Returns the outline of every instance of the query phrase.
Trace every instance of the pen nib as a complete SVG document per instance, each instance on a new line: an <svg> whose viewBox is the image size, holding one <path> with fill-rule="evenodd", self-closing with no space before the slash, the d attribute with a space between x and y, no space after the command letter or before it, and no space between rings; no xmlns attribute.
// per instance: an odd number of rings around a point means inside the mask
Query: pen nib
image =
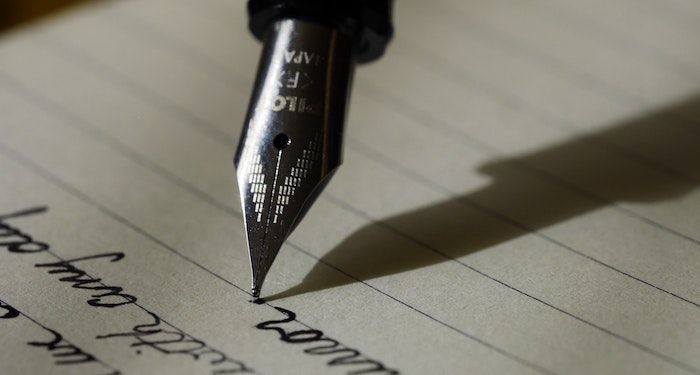
<svg viewBox="0 0 700 375"><path fill-rule="evenodd" d="M333 29L306 21L289 19L275 23L267 36L246 120L235 161L245 224L252 272L252 295L258 297L265 278L283 243L302 218L340 163L342 133L348 92L353 63L352 46L346 37Z"/></svg>

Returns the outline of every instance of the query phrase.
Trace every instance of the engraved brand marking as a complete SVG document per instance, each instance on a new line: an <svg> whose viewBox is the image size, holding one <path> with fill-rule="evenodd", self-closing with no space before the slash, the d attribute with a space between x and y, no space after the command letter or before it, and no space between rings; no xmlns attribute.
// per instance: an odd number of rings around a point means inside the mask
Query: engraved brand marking
<svg viewBox="0 0 700 375"><path fill-rule="evenodd" d="M288 50L284 52L284 59L287 64L301 64L317 66L324 60L324 56L312 52L304 51Z"/></svg>
<svg viewBox="0 0 700 375"><path fill-rule="evenodd" d="M290 198L294 196L301 182L312 168L314 163L318 159L320 144L318 141L320 135L317 133L313 140L310 141L308 147L302 151L301 157L297 159L296 165L291 168L290 175L285 177L282 185L280 185L277 195L273 219L273 223L278 223L279 217L283 214L284 208L290 203Z"/></svg>
<svg viewBox="0 0 700 375"><path fill-rule="evenodd" d="M278 85L279 88L291 88L295 89L299 88L303 89L307 87L313 83L313 81L307 73L298 71L282 71L279 78Z"/></svg>
<svg viewBox="0 0 700 375"><path fill-rule="evenodd" d="M319 115L318 106L311 105L306 97L276 95L271 100L269 105L270 109L276 112L287 110L291 112L306 113Z"/></svg>

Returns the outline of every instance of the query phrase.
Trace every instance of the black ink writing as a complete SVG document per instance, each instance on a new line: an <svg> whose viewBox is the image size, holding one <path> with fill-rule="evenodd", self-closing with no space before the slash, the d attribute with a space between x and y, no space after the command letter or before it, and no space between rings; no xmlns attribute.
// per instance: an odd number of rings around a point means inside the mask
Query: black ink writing
<svg viewBox="0 0 700 375"><path fill-rule="evenodd" d="M3 315L0 315L0 319L10 319L18 317L20 315L19 311L2 301L0 301L0 313Z"/></svg>
<svg viewBox="0 0 700 375"><path fill-rule="evenodd" d="M76 365L94 363L110 370L110 375L119 375L121 372L112 368L99 360L93 355L84 351L77 346L69 342L58 332L43 325L23 314L13 307L0 299L0 309L6 311L0 318L1 319L13 319L22 316L52 335L47 341L33 341L27 342L27 345L35 347L43 348L50 353L55 360L53 364L60 365Z"/></svg>
<svg viewBox="0 0 700 375"><path fill-rule="evenodd" d="M123 288L116 286L110 286L103 284L101 278L94 278L90 276L84 271L73 265L78 262L103 258L109 258L109 262L115 262L123 259L124 254L120 252L114 252L81 257L68 260L62 260L50 263L37 263L34 267L41 268L49 268L48 273L53 274L69 274L58 279L61 281L71 283L71 287L81 289L96 291L97 293L90 295L94 298L87 301L89 305L97 307L104 307L111 308L133 303L137 301L136 297L129 294L123 293Z"/></svg>
<svg viewBox="0 0 700 375"><path fill-rule="evenodd" d="M48 274L68 274L58 280L70 283L73 288L89 290L98 292L92 295L93 298L87 301L89 305L97 307L106 307L111 308L136 302L137 298L129 294L123 293L122 287L105 285L100 278L94 278L81 269L75 266L74 263L103 258L108 258L110 262L116 262L124 258L124 254L120 252L108 253L88 256L48 263L36 263L35 268L48 268ZM47 212L47 207L35 207L0 216L0 248L4 248L11 253L29 254L38 252L49 251L50 246L46 243L34 240L33 236L18 229L6 223L5 220Z"/></svg>
<svg viewBox="0 0 700 375"><path fill-rule="evenodd" d="M82 364L80 363L97 362L94 356L85 352L79 348L65 341L62 335L51 329L43 328L52 335L52 338L47 341L36 341L28 342L28 345L38 347L43 347L50 352L54 358L56 358L55 364L59 365Z"/></svg>
<svg viewBox="0 0 700 375"><path fill-rule="evenodd" d="M161 325L161 320L157 315L150 313L151 322L137 325L127 332L115 333L97 336L98 339L102 339L122 337L127 337L133 340L130 346L138 348L143 347L149 348L168 355L174 354L185 355L190 357L196 361L203 360L216 368L212 368L212 374L221 374L250 373L254 371L247 367L242 362L227 357L225 354L210 347L204 342L185 334L178 330L163 328Z"/></svg>
<svg viewBox="0 0 700 375"><path fill-rule="evenodd" d="M166 322L162 325L171 328L162 328L160 317L139 305L135 296L125 293L122 287L106 285L101 279L92 276L75 264L79 263L100 260L111 262L118 262L126 256L121 252L104 253L63 260L51 250L48 244L35 240L32 236L4 222L4 220L46 212L47 207L37 207L0 216L0 251L3 247L10 253L29 254L44 251L52 255L58 261L34 264L35 268L46 269L48 274L61 275L59 281L69 283L72 288L93 291L91 298L87 302L90 306L112 308L127 305L135 305L149 315L154 322L136 326L128 332L97 336L98 339L113 337L131 337L136 341L130 346L151 348L161 353L186 355L197 361L207 362L211 367L211 374L253 373L254 371L238 361L211 347L203 341L186 334L175 326ZM33 342L29 345L46 347L57 356L64 357L63 361L84 361L88 357L80 357L81 351L76 351L60 340L60 336L57 332L48 330L56 336L49 342ZM9 319L18 315L15 310L0 301L0 318Z"/></svg>
<svg viewBox="0 0 700 375"><path fill-rule="evenodd" d="M386 368L381 362L368 358L362 354L357 350L346 347L335 340L325 336L323 332L315 329L304 329L291 331L280 326L296 321L296 314L288 310L278 307L274 308L286 316L285 318L278 320L271 320L260 323L255 327L262 330L272 330L278 333L281 341L293 344L308 344L312 343L315 345L304 349L304 353L311 355L318 355L329 356L331 359L326 363L330 366L356 366L347 373L353 375L358 374L379 373L396 375L400 373L396 370Z"/></svg>
<svg viewBox="0 0 700 375"><path fill-rule="evenodd" d="M45 212L47 207L36 207L4 215L0 215L0 248L4 248L11 253L35 253L45 251L49 249L49 245L42 242L36 241L30 236L4 222L5 220Z"/></svg>

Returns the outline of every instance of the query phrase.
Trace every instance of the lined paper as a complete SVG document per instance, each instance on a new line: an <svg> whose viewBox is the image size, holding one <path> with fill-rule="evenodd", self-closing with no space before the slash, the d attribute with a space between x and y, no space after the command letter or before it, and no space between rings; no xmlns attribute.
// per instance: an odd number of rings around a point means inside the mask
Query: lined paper
<svg viewBox="0 0 700 375"><path fill-rule="evenodd" d="M383 60L357 69L347 128L344 165L279 254L265 284L266 304L252 304L248 289L250 275L232 158L239 136L260 48L247 31L243 3L220 0L137 0L94 3L0 37L0 269L0 318L3 373L136 374L148 373L381 374L700 374L700 127L699 4L691 1L516 1L406 0L395 4L396 37Z"/></svg>

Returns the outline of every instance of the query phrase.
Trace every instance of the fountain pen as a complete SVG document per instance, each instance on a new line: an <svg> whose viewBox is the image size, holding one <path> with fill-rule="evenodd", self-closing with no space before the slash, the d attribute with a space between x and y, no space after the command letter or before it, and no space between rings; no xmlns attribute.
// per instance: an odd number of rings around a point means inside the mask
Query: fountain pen
<svg viewBox="0 0 700 375"><path fill-rule="evenodd" d="M373 61L382 55L393 33L391 18L392 0L248 0L249 31L264 43L247 113L234 162L242 207L252 274L252 296L259 297L263 282L283 243L299 223L341 163L343 130L355 64Z"/></svg>

